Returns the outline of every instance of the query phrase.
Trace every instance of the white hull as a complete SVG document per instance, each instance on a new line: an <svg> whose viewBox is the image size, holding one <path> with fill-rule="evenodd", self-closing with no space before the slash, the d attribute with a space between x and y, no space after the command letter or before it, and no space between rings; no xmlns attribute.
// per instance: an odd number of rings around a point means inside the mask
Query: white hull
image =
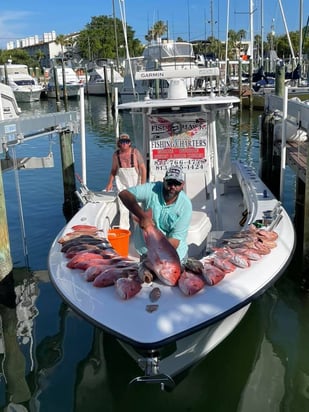
<svg viewBox="0 0 309 412"><path fill-rule="evenodd" d="M87 88L87 93L90 95L106 95L105 83L103 80L102 82L92 83L88 83ZM121 87L122 83L117 83L113 86L118 88ZM112 86L110 83L109 85L109 92L111 92L111 88Z"/></svg>
<svg viewBox="0 0 309 412"><path fill-rule="evenodd" d="M73 84L75 85L70 84L66 86L67 97L70 98L77 98L79 95L80 88L80 84ZM51 84L48 84L47 89L47 97L50 98L56 98L56 93L55 86ZM63 98L63 88L61 85L59 88L59 97L62 98Z"/></svg>
<svg viewBox="0 0 309 412"><path fill-rule="evenodd" d="M210 326L204 329L176 341L176 347L175 351L165 357L160 358L160 361L158 371L161 375L158 380L164 378L165 375L173 378L197 363L202 359L225 339L237 326L241 321L247 312L251 304L248 305ZM141 354L128 344L120 340L119 342L136 362L138 363L141 358ZM136 382L144 381L147 382L148 378L144 376L140 376L135 379ZM169 383L168 381L164 383L167 387ZM142 369L144 370L144 365L141 364ZM152 376L149 380L154 377Z"/></svg>
<svg viewBox="0 0 309 412"><path fill-rule="evenodd" d="M36 89L32 88L21 88L13 90L17 102L23 103L27 103L37 101L39 101L41 97L41 93L44 91L44 87L40 87Z"/></svg>
<svg viewBox="0 0 309 412"><path fill-rule="evenodd" d="M71 67L65 66L62 69L62 66L58 66L49 70L49 80L47 85L46 92L48 98L56 98L56 84L58 84L59 98L63 98L63 84L67 85L66 86L66 92L68 98L77 98L79 95L81 84L82 84L78 78L75 72ZM57 80L55 80L55 75L56 77Z"/></svg>
<svg viewBox="0 0 309 412"><path fill-rule="evenodd" d="M256 92L253 91L247 95L242 98L242 103L244 107L249 107L251 104L253 108L260 109L264 109L265 103L265 95L275 94L275 88L264 88L263 90ZM302 101L309 99L309 87L303 86L297 87L289 87L288 92L288 99L294 98L298 98Z"/></svg>
<svg viewBox="0 0 309 412"><path fill-rule="evenodd" d="M0 83L0 94L1 98L0 103L0 120L4 120L8 119L17 118L21 112L21 111L17 104L15 96L11 88L11 87L8 86L4 84Z"/></svg>
<svg viewBox="0 0 309 412"><path fill-rule="evenodd" d="M86 87L88 95L106 95L105 72L107 75L109 93L111 93L111 88L116 86L119 90L123 83L123 77L114 69L112 70L110 66L106 66L104 71L104 67L98 66L100 67L93 67L87 74L87 78Z"/></svg>

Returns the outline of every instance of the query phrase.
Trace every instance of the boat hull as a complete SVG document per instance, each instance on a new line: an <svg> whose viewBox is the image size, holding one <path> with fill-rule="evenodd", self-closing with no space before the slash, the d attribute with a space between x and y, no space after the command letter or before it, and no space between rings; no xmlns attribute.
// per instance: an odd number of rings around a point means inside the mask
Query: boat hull
<svg viewBox="0 0 309 412"><path fill-rule="evenodd" d="M158 374L166 375L174 378L199 362L226 338L237 326L245 316L250 306L250 303L244 307L212 325L204 329L176 341L172 353L165 355L166 347L161 350L141 352L123 341L119 341L122 346L135 361L146 375L136 378L136 381L141 381L147 376L146 382L151 381L151 377L156 381ZM148 368L152 358L155 363L155 373L150 374L151 370L147 371L145 363L141 361L142 356L148 359ZM156 367L157 361L154 357L158 357L160 367Z"/></svg>
<svg viewBox="0 0 309 412"><path fill-rule="evenodd" d="M242 98L242 105L245 107L252 107L260 110L264 110L265 102L265 96L271 94L275 94L275 89L265 89L264 92L254 92L250 93ZM309 87L290 87L288 90L288 99L294 98L298 98L302 101L309 100Z"/></svg>
<svg viewBox="0 0 309 412"><path fill-rule="evenodd" d="M75 84L77 85L67 85L66 88L67 97L70 98L78 98L80 90L80 84ZM50 98L55 98L57 97L56 93L56 89L54 85L48 84L47 89L47 97ZM63 98L63 88L61 85L59 88L59 97L62 98Z"/></svg>
<svg viewBox="0 0 309 412"><path fill-rule="evenodd" d="M43 88L40 88L36 90L32 89L28 89L14 90L14 94L17 102L23 103L27 103L32 102L39 101L41 97L41 95L44 90Z"/></svg>

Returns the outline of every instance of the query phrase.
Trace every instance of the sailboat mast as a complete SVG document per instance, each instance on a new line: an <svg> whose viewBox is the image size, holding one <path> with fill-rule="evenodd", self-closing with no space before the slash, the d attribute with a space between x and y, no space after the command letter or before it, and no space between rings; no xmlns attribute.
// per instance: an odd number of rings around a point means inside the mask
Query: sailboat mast
<svg viewBox="0 0 309 412"><path fill-rule="evenodd" d="M286 21L281 0L278 0L282 16L283 22L285 27L286 33L288 40L293 61L295 62L295 56L293 47L291 41L290 37L289 32Z"/></svg>
<svg viewBox="0 0 309 412"><path fill-rule="evenodd" d="M264 67L264 2L265 1L261 0L261 67Z"/></svg>
<svg viewBox="0 0 309 412"><path fill-rule="evenodd" d="M302 64L302 60L303 36L302 30L303 22L303 0L299 0L300 5L299 6L299 61L300 67Z"/></svg>
<svg viewBox="0 0 309 412"><path fill-rule="evenodd" d="M253 0L249 0L249 12L250 22L249 26L250 30L250 51L249 55L253 58L253 52L254 38L253 21Z"/></svg>

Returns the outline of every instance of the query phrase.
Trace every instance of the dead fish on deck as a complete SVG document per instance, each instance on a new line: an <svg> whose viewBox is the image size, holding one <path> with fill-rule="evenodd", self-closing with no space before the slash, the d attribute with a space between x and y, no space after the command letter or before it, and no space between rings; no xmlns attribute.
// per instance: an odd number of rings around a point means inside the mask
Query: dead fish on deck
<svg viewBox="0 0 309 412"><path fill-rule="evenodd" d="M194 258L188 258L185 263L184 266L186 270L191 271L198 274L202 274L203 272L203 265L201 261Z"/></svg>
<svg viewBox="0 0 309 412"><path fill-rule="evenodd" d="M204 288L205 284L205 280L199 275L189 271L187 270L182 272L178 281L178 286L181 291L187 296L192 296Z"/></svg>
<svg viewBox="0 0 309 412"><path fill-rule="evenodd" d="M120 297L121 299L126 300L127 300L139 293L142 288L142 283L138 277L139 276L133 276L135 277L131 277L125 278L123 277L118 279L115 284L115 288L117 293Z"/></svg>
<svg viewBox="0 0 309 412"><path fill-rule="evenodd" d="M137 270L138 266L138 264L134 262L132 262L125 260L113 263L111 260L107 260L106 262L105 259L103 264L100 263L96 265L88 267L85 271L83 275L86 281L88 282L92 282L100 275L106 270L111 268L122 269L123 272L127 271L136 270Z"/></svg>
<svg viewBox="0 0 309 412"><path fill-rule="evenodd" d="M242 254L238 253L237 253L231 249L230 250L230 255L228 258L231 263L238 267L243 268L247 268L251 266L250 261L248 257Z"/></svg>
<svg viewBox="0 0 309 412"><path fill-rule="evenodd" d="M147 258L144 262L147 267L157 275L161 282L172 287L176 285L181 273L181 266L179 257L177 251L171 244L163 233L154 226L149 225L146 229L143 229L143 233L147 249L148 249Z"/></svg>
<svg viewBox="0 0 309 412"><path fill-rule="evenodd" d="M236 248L232 250L236 252L244 255L249 259L255 261L259 260L261 257L261 256L256 249L243 247L241 248Z"/></svg>
<svg viewBox="0 0 309 412"><path fill-rule="evenodd" d="M96 266L104 262L104 259L96 259L92 258L94 259L89 259L81 261L76 263L73 269L79 269L83 271L84 271L93 266Z"/></svg>
<svg viewBox="0 0 309 412"><path fill-rule="evenodd" d="M68 261L67 265L66 266L71 269L80 268L78 265L79 263L91 260L99 260L103 261L104 260L102 256L96 253L90 253L87 251L83 251L85 252L80 252Z"/></svg>
<svg viewBox="0 0 309 412"><path fill-rule="evenodd" d="M278 234L274 231L269 231L265 229L260 229L256 231L258 238L274 241L278 239Z"/></svg>
<svg viewBox="0 0 309 412"><path fill-rule="evenodd" d="M93 252L96 251L101 250L99 246L97 245L90 244L84 243L86 244L81 244L70 247L65 253L66 258L70 259L75 256L78 252L85 251L89 251Z"/></svg>
<svg viewBox="0 0 309 412"><path fill-rule="evenodd" d="M66 253L68 249L74 246L81 245L89 244L90 245L100 245L103 249L105 244L107 248L112 246L106 242L105 239L89 235L82 235L78 237L73 239L69 239L69 240L62 243L61 244L61 252Z"/></svg>
<svg viewBox="0 0 309 412"><path fill-rule="evenodd" d="M75 225L70 228L74 231L81 231L95 233L99 231L99 229L95 226L91 225L87 225L79 224L80 225Z"/></svg>
<svg viewBox="0 0 309 412"><path fill-rule="evenodd" d="M227 273L233 272L236 268L236 266L232 263L230 262L229 258L221 258L217 256L216 255L213 259L213 264L220 269Z"/></svg>
<svg viewBox="0 0 309 412"><path fill-rule="evenodd" d="M72 240L78 238L82 236L87 236L90 238L99 238L99 236L94 233L85 231L72 231L74 232L69 232L62 236L58 239L58 243L62 244L70 240ZM102 241L102 238L101 239Z"/></svg>
<svg viewBox="0 0 309 412"><path fill-rule="evenodd" d="M104 272L104 271L110 267L111 266L107 264L103 264L99 263L99 264L92 266L88 267L85 271L83 275L83 276L87 282L93 282L97 276Z"/></svg>
<svg viewBox="0 0 309 412"><path fill-rule="evenodd" d="M116 268L112 266L106 269L97 276L95 278L93 282L93 286L98 287L105 287L114 285L115 283L119 278L128 276L129 273L127 272L122 268Z"/></svg>
<svg viewBox="0 0 309 412"><path fill-rule="evenodd" d="M203 265L204 269L203 274L203 276L206 282L209 286L213 286L220 282L220 281L224 279L226 273L222 270L209 262L204 262Z"/></svg>

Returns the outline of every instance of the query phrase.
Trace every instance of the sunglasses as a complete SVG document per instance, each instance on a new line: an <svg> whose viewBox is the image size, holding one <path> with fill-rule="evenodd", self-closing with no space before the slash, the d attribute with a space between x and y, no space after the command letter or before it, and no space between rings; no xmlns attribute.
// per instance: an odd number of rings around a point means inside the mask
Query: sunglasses
<svg viewBox="0 0 309 412"><path fill-rule="evenodd" d="M166 180L166 184L169 186L181 186L182 184L182 183L176 180L170 179L168 180Z"/></svg>
<svg viewBox="0 0 309 412"><path fill-rule="evenodd" d="M121 144L129 144L132 142L128 139L120 139L119 142Z"/></svg>

